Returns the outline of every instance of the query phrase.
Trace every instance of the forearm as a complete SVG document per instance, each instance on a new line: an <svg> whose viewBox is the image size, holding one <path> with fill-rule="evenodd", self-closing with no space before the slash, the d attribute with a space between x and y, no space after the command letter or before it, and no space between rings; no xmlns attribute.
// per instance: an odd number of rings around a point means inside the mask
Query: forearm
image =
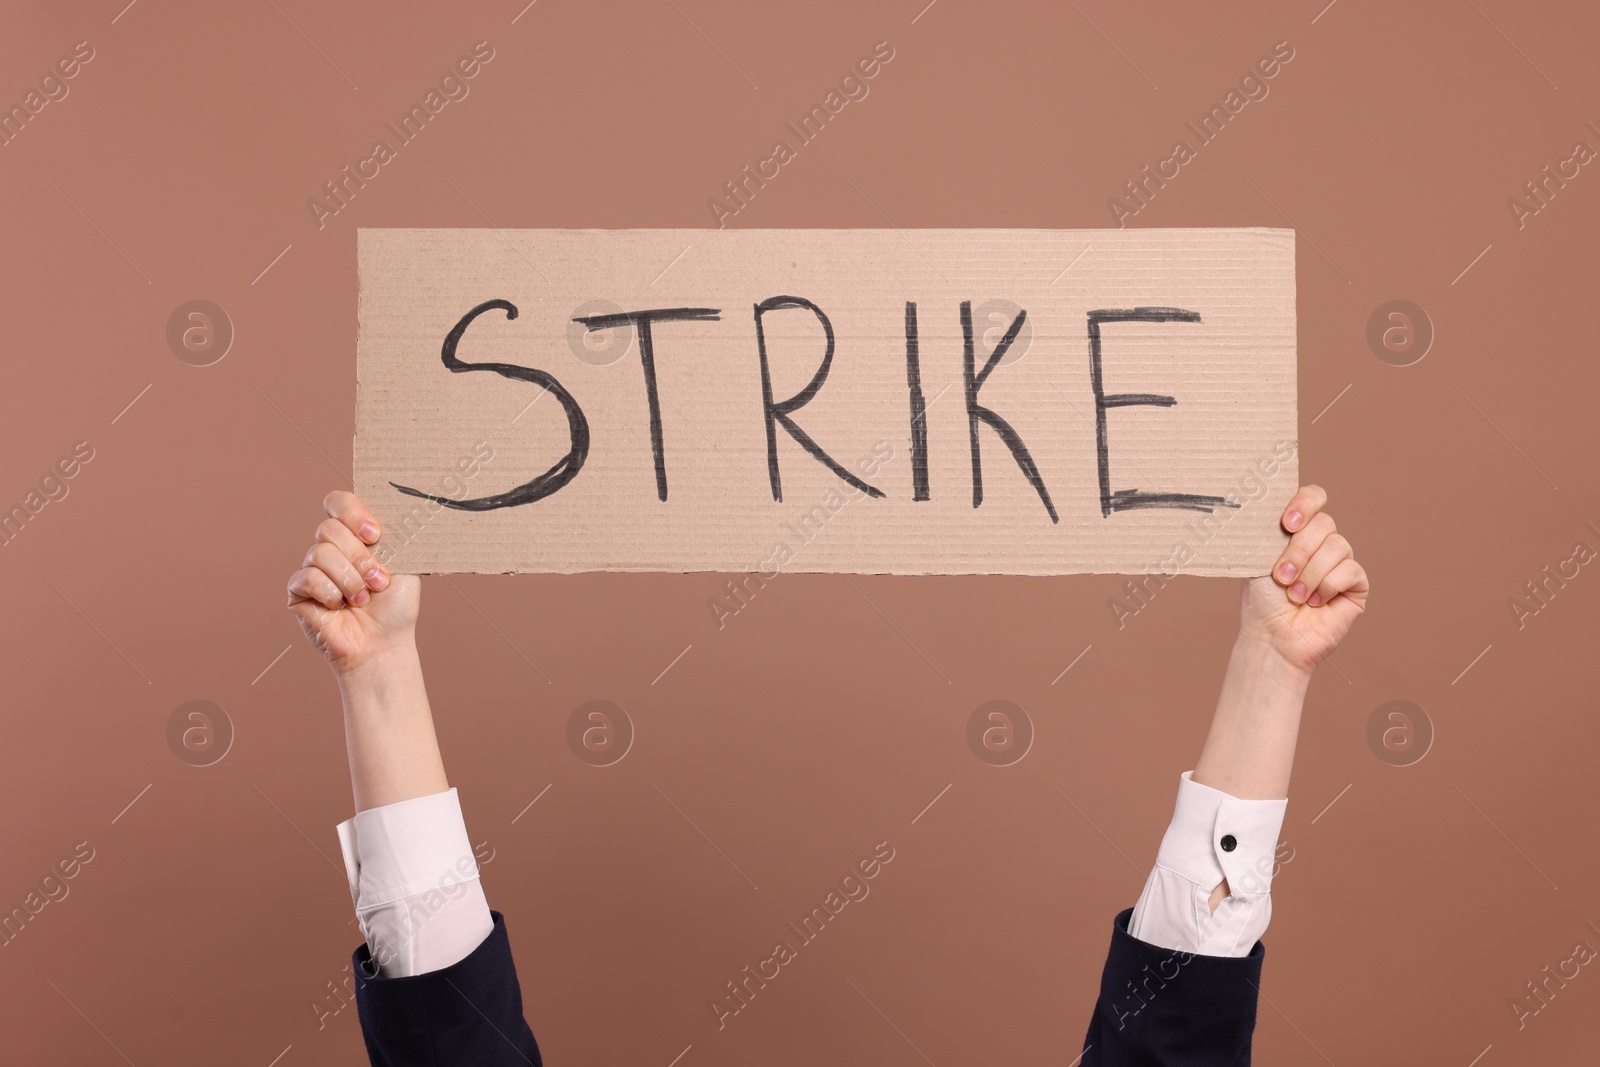
<svg viewBox="0 0 1600 1067"><path fill-rule="evenodd" d="M473 952L491 932L492 920L478 877L477 864L456 797L446 779L416 648L409 640L340 675L351 778L358 816L340 825L339 834L370 964L385 978L415 976L452 966Z"/></svg>
<svg viewBox="0 0 1600 1067"><path fill-rule="evenodd" d="M1192 777L1194 781L1243 799L1275 799L1286 798L1309 673L1292 666L1266 643L1241 634L1234 646L1211 726Z"/></svg>
<svg viewBox="0 0 1600 1067"><path fill-rule="evenodd" d="M408 978L455 966L483 945L494 927L478 877L478 851L468 837L458 800L445 775L415 642L422 584L416 575L392 574L378 563L371 548L382 535L376 519L351 493L336 490L323 501L329 518L318 526L317 539L288 583L289 605L307 637L331 666L342 695L347 751L356 815L338 825L338 835L352 897L366 942L363 974L357 982L364 1028L370 1021L369 1006L385 998L372 991L377 978Z"/></svg>
<svg viewBox="0 0 1600 1067"><path fill-rule="evenodd" d="M1213 1062L1248 1062L1260 983L1261 937L1271 919L1271 885L1284 861L1279 843L1303 705L1312 669L1331 653L1366 606L1371 585L1324 509L1326 494L1316 485L1298 489L1279 519L1290 541L1266 577L1247 579L1241 592L1240 626L1209 731L1194 771L1182 774L1173 817L1124 936L1114 932L1100 999L1084 1046L1083 1062ZM1152 973L1175 963L1204 978L1158 983L1159 995L1148 1001L1138 991Z"/></svg>
<svg viewBox="0 0 1600 1067"><path fill-rule="evenodd" d="M339 680L343 700L347 749L355 804L357 812L444 791L449 787L436 737L419 658L414 643L408 642L340 675Z"/></svg>

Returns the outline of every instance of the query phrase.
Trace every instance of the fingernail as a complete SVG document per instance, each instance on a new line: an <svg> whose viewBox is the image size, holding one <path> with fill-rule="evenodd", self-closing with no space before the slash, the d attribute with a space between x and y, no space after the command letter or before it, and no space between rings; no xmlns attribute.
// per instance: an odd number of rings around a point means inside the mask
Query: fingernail
<svg viewBox="0 0 1600 1067"><path fill-rule="evenodd" d="M1297 566L1291 561L1286 561L1279 567L1279 574L1283 582L1291 581L1297 572Z"/></svg>
<svg viewBox="0 0 1600 1067"><path fill-rule="evenodd" d="M372 589L381 591L387 585L387 577L375 562L362 573Z"/></svg>
<svg viewBox="0 0 1600 1067"><path fill-rule="evenodd" d="M1307 590L1303 583L1297 582L1289 587L1288 594L1291 599L1297 601L1302 601L1306 598Z"/></svg>
<svg viewBox="0 0 1600 1067"><path fill-rule="evenodd" d="M1297 532L1303 522L1303 515L1297 510L1291 510L1286 516L1284 522L1285 528L1291 532Z"/></svg>
<svg viewBox="0 0 1600 1067"><path fill-rule="evenodd" d="M361 606L370 598L366 588L361 588L351 596L347 598L353 606Z"/></svg>
<svg viewBox="0 0 1600 1067"><path fill-rule="evenodd" d="M362 524L359 532L362 539L368 543L373 543L377 541L379 537L379 529L373 522L366 522Z"/></svg>
<svg viewBox="0 0 1600 1067"><path fill-rule="evenodd" d="M1312 594L1307 603L1313 607L1318 607L1324 602L1320 591Z"/></svg>

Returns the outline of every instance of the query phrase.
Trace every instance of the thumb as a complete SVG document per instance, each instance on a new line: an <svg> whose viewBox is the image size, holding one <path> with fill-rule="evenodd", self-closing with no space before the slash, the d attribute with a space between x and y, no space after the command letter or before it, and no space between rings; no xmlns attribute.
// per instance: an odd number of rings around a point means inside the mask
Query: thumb
<svg viewBox="0 0 1600 1067"><path fill-rule="evenodd" d="M312 600L302 599L290 605L289 610L294 615L308 638L316 639L320 637L323 626L330 612L320 604Z"/></svg>

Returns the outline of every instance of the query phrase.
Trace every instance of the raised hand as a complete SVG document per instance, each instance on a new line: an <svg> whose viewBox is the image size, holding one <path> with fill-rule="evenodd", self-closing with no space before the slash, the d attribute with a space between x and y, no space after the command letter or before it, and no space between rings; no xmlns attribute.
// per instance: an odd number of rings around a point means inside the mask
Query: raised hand
<svg viewBox="0 0 1600 1067"><path fill-rule="evenodd" d="M316 539L288 583L288 604L311 643L322 653L337 674L349 672L393 652L412 648L420 605L420 579L413 575L392 575L377 561L369 546L377 542L382 532L377 521L353 493L338 490L329 493L323 504L329 516L317 528Z"/></svg>
<svg viewBox="0 0 1600 1067"><path fill-rule="evenodd" d="M1333 518L1326 512L1327 494L1320 486L1312 485L1300 488L1285 509L1280 523L1292 536L1269 576L1246 580L1242 594L1240 639L1257 642L1277 653L1287 665L1307 674L1341 642L1356 618L1364 611L1371 586L1347 539L1337 532Z"/></svg>

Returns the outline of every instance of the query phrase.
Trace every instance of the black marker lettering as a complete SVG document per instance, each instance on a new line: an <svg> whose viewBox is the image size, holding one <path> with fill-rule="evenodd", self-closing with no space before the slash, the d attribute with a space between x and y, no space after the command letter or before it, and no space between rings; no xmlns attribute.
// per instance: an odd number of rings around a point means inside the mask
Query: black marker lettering
<svg viewBox="0 0 1600 1067"><path fill-rule="evenodd" d="M1059 519L1041 475L1021 437L1009 423L994 411L979 404L977 400L979 390L1012 344L1026 320L1026 310L1020 310L1010 327L987 359L981 372L974 374L975 356L970 300L961 303L961 317L964 336L964 373L966 405L969 422L974 509L981 505L983 497L982 474L979 439L979 422L989 425L1007 446L1022 472L1038 494L1054 524Z"/></svg>
<svg viewBox="0 0 1600 1067"><path fill-rule="evenodd" d="M925 501L929 499L926 405L921 386L920 361L916 303L908 301L905 306L905 327L907 380L910 403L910 419L912 459L913 501Z"/></svg>
<svg viewBox="0 0 1600 1067"><path fill-rule="evenodd" d="M791 437L816 459L853 487L875 498L882 498L886 494L850 473L828 454L794 422L790 415L813 399L825 381L831 366L835 345L834 333L829 319L816 304L803 298L778 295L753 306L759 351L768 452L769 476L774 500L782 501L775 430L780 421ZM805 308L815 315L825 331L826 349L819 367L811 380L801 391L785 401L774 403L763 326L763 317L768 311Z"/></svg>
<svg viewBox="0 0 1600 1067"><path fill-rule="evenodd" d="M1106 394L1103 387L1102 372L1102 348L1100 324L1104 322L1202 322L1199 313L1182 309L1161 307L1138 307L1124 310L1096 310L1088 312L1088 326L1092 387L1095 396L1099 487L1103 518L1115 511L1149 508L1168 508L1194 510L1210 513L1219 507L1237 508L1242 506L1223 497L1167 492L1147 492L1137 489L1123 490L1113 493L1110 489L1106 409L1114 407L1131 406L1174 406L1175 397L1152 394Z"/></svg>
<svg viewBox="0 0 1600 1067"><path fill-rule="evenodd" d="M503 309L508 319L516 319L519 310L508 301L497 299L481 303L463 316L447 335L442 347L442 362L452 372L483 370L492 371L508 378L532 383L554 394L565 410L569 424L570 451L545 473L502 494L482 498L457 500L389 482L401 493L434 501L443 506L460 510L480 512L532 503L555 493L576 477L585 462L589 446L589 426L576 399L551 375L541 370L503 363L465 363L456 358L456 349L467 328L478 316L491 309Z"/></svg>
<svg viewBox="0 0 1600 1067"><path fill-rule="evenodd" d="M640 356L645 378L658 499L664 502L667 498L667 480L665 468L663 439L653 351L652 322L719 320L719 310L704 308L674 308L629 312L574 318L574 322L583 324L590 332L630 324L637 328Z"/></svg>

